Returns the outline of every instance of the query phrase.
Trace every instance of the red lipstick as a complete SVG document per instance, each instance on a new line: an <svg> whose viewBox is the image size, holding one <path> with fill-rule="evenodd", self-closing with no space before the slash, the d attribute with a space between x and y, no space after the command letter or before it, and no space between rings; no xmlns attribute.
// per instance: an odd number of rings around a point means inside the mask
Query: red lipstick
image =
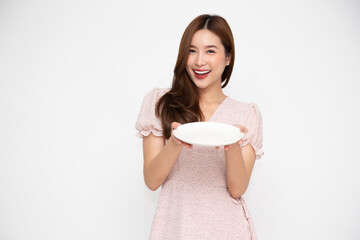
<svg viewBox="0 0 360 240"><path fill-rule="evenodd" d="M207 77L211 71L209 70L194 69L193 71L196 78L199 79L203 79Z"/></svg>

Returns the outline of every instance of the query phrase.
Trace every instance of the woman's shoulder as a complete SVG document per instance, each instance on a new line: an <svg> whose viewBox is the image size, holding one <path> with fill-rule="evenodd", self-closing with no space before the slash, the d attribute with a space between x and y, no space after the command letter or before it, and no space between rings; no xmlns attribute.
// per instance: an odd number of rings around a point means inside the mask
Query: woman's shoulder
<svg viewBox="0 0 360 240"><path fill-rule="evenodd" d="M144 98L147 99L151 98L154 99L158 99L168 92L171 89L169 88L162 88L156 87L154 88L148 92L146 94Z"/></svg>
<svg viewBox="0 0 360 240"><path fill-rule="evenodd" d="M167 88L159 88L157 87L147 92L143 98L142 105L141 109L145 111L153 111L158 101L163 95L169 91L169 89Z"/></svg>
<svg viewBox="0 0 360 240"><path fill-rule="evenodd" d="M144 97L138 116L135 127L138 131L137 136L141 137L144 136L148 136L152 132L156 136L162 136L162 127L160 119L156 115L156 106L157 102L165 93L169 91L169 89L163 88L154 88L146 93Z"/></svg>
<svg viewBox="0 0 360 240"><path fill-rule="evenodd" d="M242 110L249 111L253 109L258 110L258 105L256 103L252 102L246 102L237 100L231 97L228 97L229 106L232 108L234 108Z"/></svg>

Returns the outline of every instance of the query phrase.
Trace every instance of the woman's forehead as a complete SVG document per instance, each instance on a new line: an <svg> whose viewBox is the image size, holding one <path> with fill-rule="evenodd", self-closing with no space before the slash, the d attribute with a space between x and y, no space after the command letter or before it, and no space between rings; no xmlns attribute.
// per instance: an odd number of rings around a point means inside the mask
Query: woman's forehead
<svg viewBox="0 0 360 240"><path fill-rule="evenodd" d="M192 48L193 47L197 47L197 48L201 47L202 48L206 47L208 48L212 47L221 48L222 46L221 40L217 35L210 31L205 29L203 29L198 31L193 35L191 43Z"/></svg>

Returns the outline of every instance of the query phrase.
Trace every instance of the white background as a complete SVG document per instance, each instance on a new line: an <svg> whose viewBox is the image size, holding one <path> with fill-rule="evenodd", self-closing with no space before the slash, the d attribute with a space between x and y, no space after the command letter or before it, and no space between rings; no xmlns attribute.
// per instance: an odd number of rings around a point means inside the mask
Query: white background
<svg viewBox="0 0 360 240"><path fill-rule="evenodd" d="M0 0L0 240L127 239L147 239L159 191L152 192L144 186L142 174L142 142L136 136L134 126L143 96L154 87L169 87L181 36L188 23L201 13L216 13L226 18L232 28L236 44L235 70L225 93L238 101L257 103L263 113L265 155L256 163L250 186L245 196L260 239L267 240L292 239L360 239L359 223L360 219L360 126L360 3L354 0L315 0L291 1L287 0L229 1L96 1L75 0L57 1L12 1Z"/></svg>

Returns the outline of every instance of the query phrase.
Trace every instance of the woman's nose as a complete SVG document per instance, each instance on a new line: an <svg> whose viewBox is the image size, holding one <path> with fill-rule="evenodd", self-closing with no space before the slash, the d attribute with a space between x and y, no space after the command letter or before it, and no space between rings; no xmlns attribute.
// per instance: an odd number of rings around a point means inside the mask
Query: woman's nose
<svg viewBox="0 0 360 240"><path fill-rule="evenodd" d="M195 62L197 66L202 66L206 64L206 55L205 57L202 53L198 53L200 54L197 54L196 62Z"/></svg>

